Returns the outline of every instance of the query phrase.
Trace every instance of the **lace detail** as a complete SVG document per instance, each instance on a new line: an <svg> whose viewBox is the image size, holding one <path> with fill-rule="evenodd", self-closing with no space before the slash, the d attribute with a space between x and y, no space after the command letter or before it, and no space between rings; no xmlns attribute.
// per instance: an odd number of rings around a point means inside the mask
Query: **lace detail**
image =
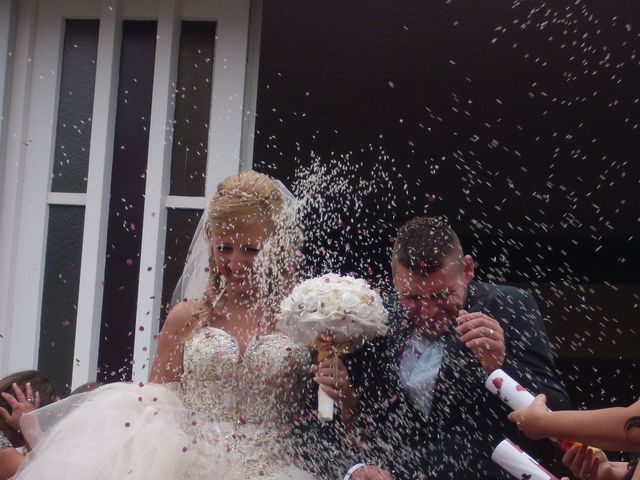
<svg viewBox="0 0 640 480"><path fill-rule="evenodd" d="M204 445L223 445L222 451L227 452L224 461L242 464L247 475L268 476L289 465L287 442L291 423L300 411L310 378L310 355L308 351L284 335L278 333L257 337L248 344L242 359L236 339L222 330L212 327L203 327L185 344L183 365L184 371L181 381L181 394L190 411L191 430L195 439L205 439Z"/></svg>

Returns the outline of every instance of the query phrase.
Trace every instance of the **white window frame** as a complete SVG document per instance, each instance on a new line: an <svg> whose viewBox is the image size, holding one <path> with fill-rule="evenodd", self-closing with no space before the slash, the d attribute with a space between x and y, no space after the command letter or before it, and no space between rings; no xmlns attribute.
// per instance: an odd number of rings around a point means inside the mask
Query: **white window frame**
<svg viewBox="0 0 640 480"><path fill-rule="evenodd" d="M0 357L0 373L37 367L48 214L49 205L82 205L85 209L83 243L75 343L72 388L96 378L105 258L122 21L126 19L152 19L158 21L149 140L148 159L134 351L133 381L146 381L155 347L154 336L158 331L161 302L167 208L203 208L219 182L229 175L251 166L251 152L246 147L251 142L257 83L257 52L248 51L250 25L259 27L260 0L216 0L22 0L18 5L6 150L5 173L0 214L0 239L0 310L3 353ZM205 197L168 196L172 139L172 126L180 24L182 20L216 21L216 32ZM86 195L49 192L54 148L61 60L65 18L100 18L87 191ZM260 44L253 33L252 48Z"/></svg>

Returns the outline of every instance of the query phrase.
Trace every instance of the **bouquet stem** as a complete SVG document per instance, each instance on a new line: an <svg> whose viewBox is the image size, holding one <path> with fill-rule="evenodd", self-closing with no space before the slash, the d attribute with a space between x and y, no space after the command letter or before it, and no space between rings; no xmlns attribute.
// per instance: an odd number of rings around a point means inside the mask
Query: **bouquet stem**
<svg viewBox="0 0 640 480"><path fill-rule="evenodd" d="M327 359L333 360L333 373L332 377L336 380L338 373L337 363L339 358L349 351L349 342L335 344L332 335L320 336L316 339L317 357L318 364ZM334 400L330 397L320 388L318 391L318 418L322 421L332 421L334 417Z"/></svg>
<svg viewBox="0 0 640 480"><path fill-rule="evenodd" d="M328 422L333 420L334 412L334 400L327 395L321 388L318 392L318 418L322 421Z"/></svg>

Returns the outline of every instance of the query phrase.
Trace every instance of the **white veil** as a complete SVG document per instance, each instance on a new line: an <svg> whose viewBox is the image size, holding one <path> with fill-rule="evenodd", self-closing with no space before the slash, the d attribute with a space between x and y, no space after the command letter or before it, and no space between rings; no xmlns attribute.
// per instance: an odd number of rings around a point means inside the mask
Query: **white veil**
<svg viewBox="0 0 640 480"><path fill-rule="evenodd" d="M208 203L198 223L188 251L183 272L177 283L171 298L171 307L184 300L201 299L208 284L210 270L207 232L208 207ZM281 181L271 178L271 179L283 196L284 206L295 219L298 203L296 198Z"/></svg>
<svg viewBox="0 0 640 480"><path fill-rule="evenodd" d="M171 298L171 307L184 300L200 299L203 295L208 283L209 273L209 262L208 239L206 235L207 215L206 207L196 228L196 229L188 251L187 256L182 274L177 283Z"/></svg>

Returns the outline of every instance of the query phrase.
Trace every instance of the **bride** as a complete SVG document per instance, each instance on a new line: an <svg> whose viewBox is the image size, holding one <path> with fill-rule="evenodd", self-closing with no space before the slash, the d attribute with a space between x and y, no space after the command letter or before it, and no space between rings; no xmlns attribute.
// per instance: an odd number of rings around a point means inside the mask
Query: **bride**
<svg viewBox="0 0 640 480"><path fill-rule="evenodd" d="M204 233L194 239L189 261L181 282L183 287L182 300L170 312L160 334L149 385L110 384L76 398L70 397L62 409L70 412L58 421L59 412L38 414L38 426L47 432L16 479L149 479L314 479L312 475L298 468L291 438L293 426L302 413L302 405L310 393L310 353L275 330L275 312L281 300L292 288L295 278L301 235L287 202L285 190L267 176L248 170L228 178L220 184L207 209ZM196 300L191 293L194 288L199 290Z"/></svg>

